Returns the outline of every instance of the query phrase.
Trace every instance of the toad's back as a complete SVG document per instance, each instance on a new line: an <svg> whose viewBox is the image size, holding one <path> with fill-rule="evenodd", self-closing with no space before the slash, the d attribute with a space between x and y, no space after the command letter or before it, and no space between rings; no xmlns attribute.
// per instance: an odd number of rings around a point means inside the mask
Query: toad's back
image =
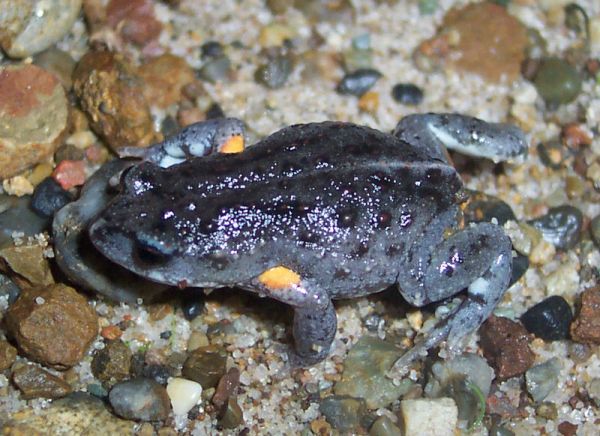
<svg viewBox="0 0 600 436"><path fill-rule="evenodd" d="M245 283L270 267L283 265L327 287L331 296L351 296L394 283L398 264L394 258L403 256L422 231L440 211L454 207L455 194L462 184L453 168L442 162L430 159L418 150L391 135L351 124L329 122L291 126L276 133L239 154L208 156L163 169L149 163L143 163L131 169L124 178L124 189L91 228L92 241L105 255L139 274L160 282L205 286L215 286Z"/></svg>

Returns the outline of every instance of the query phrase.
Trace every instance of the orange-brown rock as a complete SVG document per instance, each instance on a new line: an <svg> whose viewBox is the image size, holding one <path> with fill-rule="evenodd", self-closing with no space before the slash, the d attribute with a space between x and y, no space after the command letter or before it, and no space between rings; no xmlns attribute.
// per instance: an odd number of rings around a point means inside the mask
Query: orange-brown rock
<svg viewBox="0 0 600 436"><path fill-rule="evenodd" d="M577 342L596 345L600 344L600 287L596 287L584 291L581 295L581 302L579 314L571 325L570 331L573 340Z"/></svg>
<svg viewBox="0 0 600 436"><path fill-rule="evenodd" d="M182 88L194 81L194 72L184 59L171 54L164 54L145 63L140 69L140 74L146 85L144 88L144 94L148 103L154 105L165 108L179 101L182 96Z"/></svg>
<svg viewBox="0 0 600 436"><path fill-rule="evenodd" d="M63 87L57 78L52 74L34 65L17 64L0 66L0 179L8 178L50 157L61 143L68 126L69 107Z"/></svg>
<svg viewBox="0 0 600 436"><path fill-rule="evenodd" d="M525 27L503 7L490 2L470 4L460 9L451 9L446 15L437 35L433 38L422 43L417 50L416 57L424 57L432 64L437 65L444 62L450 68L475 73L490 81L497 82L503 80L515 80L520 74L521 64L525 57L525 50L528 42Z"/></svg>
<svg viewBox="0 0 600 436"><path fill-rule="evenodd" d="M14 383L20 390L24 399L43 398L60 398L65 396L72 392L70 385L62 379L35 365L29 364L20 364L13 368L12 378Z"/></svg>
<svg viewBox="0 0 600 436"><path fill-rule="evenodd" d="M19 350L34 360L57 369L66 369L78 363L82 358L98 332L98 318L95 311L88 303L86 298L78 293L74 289L62 284L56 284L46 287L36 287L23 290L18 299L10 307L6 315L6 323L9 334L15 338Z"/></svg>
<svg viewBox="0 0 600 436"><path fill-rule="evenodd" d="M91 120L91 127L98 135L102 136L113 149L129 146L144 147L159 139L154 129L149 108L143 92L143 82L138 73L137 68L120 54L102 51L93 51L87 53L79 62L75 69L73 79L75 92L80 101L82 107Z"/></svg>

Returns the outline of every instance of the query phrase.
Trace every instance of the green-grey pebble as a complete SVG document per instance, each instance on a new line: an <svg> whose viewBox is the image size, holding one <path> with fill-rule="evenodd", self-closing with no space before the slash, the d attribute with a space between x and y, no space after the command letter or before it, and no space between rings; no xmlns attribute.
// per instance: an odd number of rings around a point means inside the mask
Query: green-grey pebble
<svg viewBox="0 0 600 436"><path fill-rule="evenodd" d="M360 426L361 421L367 410L365 400L361 398L355 398L348 396L333 395L325 398L321 401L320 410L332 427L338 430L347 432L356 431Z"/></svg>
<svg viewBox="0 0 600 436"><path fill-rule="evenodd" d="M231 66L231 62L227 56L222 56L210 60L203 65L198 71L197 74L200 79L213 83L226 80Z"/></svg>
<svg viewBox="0 0 600 436"><path fill-rule="evenodd" d="M533 82L539 94L550 107L554 107L571 102L578 96L581 91L582 81L580 74L574 67L564 60L557 58L547 58L542 61Z"/></svg>
<svg viewBox="0 0 600 436"><path fill-rule="evenodd" d="M557 388L558 378L560 372L561 366L559 359L555 357L543 363L530 368L525 374L526 386L527 390L537 404L542 401Z"/></svg>
<svg viewBox="0 0 600 436"><path fill-rule="evenodd" d="M402 434L400 428L392 422L392 420L386 416L381 416L374 422L369 431L369 436L401 436Z"/></svg>
<svg viewBox="0 0 600 436"><path fill-rule="evenodd" d="M292 61L289 56L281 54L274 57L269 60L268 63L261 66L255 71L255 79L258 83L262 84L271 89L281 88L286 82L292 70Z"/></svg>
<svg viewBox="0 0 600 436"><path fill-rule="evenodd" d="M386 377L386 373L397 359L401 356L402 352L392 344L376 337L368 336L363 336L349 352L344 364L344 371L342 375L342 379L335 384L333 392L337 395L345 395L357 398L364 398L369 408L374 409L386 406L404 394L413 386L413 382L408 379L402 380L399 385L395 385L392 380Z"/></svg>

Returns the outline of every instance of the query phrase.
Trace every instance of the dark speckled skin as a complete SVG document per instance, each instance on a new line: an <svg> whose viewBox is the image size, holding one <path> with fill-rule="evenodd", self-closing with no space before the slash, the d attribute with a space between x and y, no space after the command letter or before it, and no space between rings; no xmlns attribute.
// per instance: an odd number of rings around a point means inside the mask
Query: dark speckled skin
<svg viewBox="0 0 600 436"><path fill-rule="evenodd" d="M408 302L419 306L451 296L482 276L492 288L492 297L471 294L464 304L476 319L456 326L449 321L434 331L424 346L431 347L453 332L463 336L485 319L506 288L510 274L510 243L499 228L488 223L458 233L444 242L444 231L454 227L462 183L454 168L431 150L431 145L409 144L395 136L340 121L286 127L239 154L215 155L193 159L165 169L147 161L133 167L122 177L123 192L115 198L89 229L93 244L109 259L142 276L158 282L183 286L217 287L235 285L287 302L296 309L294 332L300 364L311 364L326 357L335 332L335 314L330 299L367 295L397 283ZM280 264L298 273L302 279L301 290L271 292L255 280L263 271Z"/></svg>

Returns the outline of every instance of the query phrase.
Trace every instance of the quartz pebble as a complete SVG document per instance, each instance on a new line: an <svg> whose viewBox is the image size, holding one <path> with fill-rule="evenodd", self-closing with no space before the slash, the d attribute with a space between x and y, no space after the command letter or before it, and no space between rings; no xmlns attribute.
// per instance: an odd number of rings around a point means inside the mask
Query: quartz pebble
<svg viewBox="0 0 600 436"><path fill-rule="evenodd" d="M450 398L438 398L436 399L405 399L400 402L400 411L405 436L418 436L426 434L432 436L454 436L458 419L458 411L455 402Z"/></svg>
<svg viewBox="0 0 600 436"><path fill-rule="evenodd" d="M500 381L523 374L528 369L532 366L535 360L535 356L528 345L531 341L531 337L521 324L502 317L491 316L480 328L480 344L483 349L484 356L490 365L495 369L496 377Z"/></svg>
<svg viewBox="0 0 600 436"><path fill-rule="evenodd" d="M346 396L333 395L325 398L321 401L319 409L333 428L343 432L355 432L360 428L361 418L367 413L365 399Z"/></svg>
<svg viewBox="0 0 600 436"><path fill-rule="evenodd" d="M124 418L143 421L153 421L166 419L170 410L170 400L164 387L152 380L143 378L137 378L132 380L122 382L114 386L109 393L109 401L116 414Z"/></svg>
<svg viewBox="0 0 600 436"><path fill-rule="evenodd" d="M382 416L377 418L369 430L369 436L401 436L402 434L400 429L391 419L386 416Z"/></svg>
<svg viewBox="0 0 600 436"><path fill-rule="evenodd" d="M98 318L92 307L88 305L87 299L71 288L63 284L57 284L46 287L36 287L23 290L17 300L9 309L6 315L6 322L8 331L15 339L20 350L31 358L44 364L61 369L69 368L80 361L97 334L98 328Z"/></svg>
<svg viewBox="0 0 600 436"><path fill-rule="evenodd" d="M40 52L51 46L68 33L79 14L83 0L36 0L32 1L12 0L3 0L0 12L0 46L10 57L19 58L24 58Z"/></svg>
<svg viewBox="0 0 600 436"><path fill-rule="evenodd" d="M173 411L176 415L186 414L200 401L202 392L202 386L196 382L182 378L175 377L169 379L166 389L170 399Z"/></svg>
<svg viewBox="0 0 600 436"><path fill-rule="evenodd" d="M0 65L0 179L8 178L50 157L60 144L68 126L69 106L63 87L54 75L34 65L22 64Z"/></svg>
<svg viewBox="0 0 600 436"><path fill-rule="evenodd" d="M551 341L565 339L569 336L569 328L573 318L571 308L564 298L560 296L551 296L527 310L521 317L521 321L527 330L546 341Z"/></svg>
<svg viewBox="0 0 600 436"><path fill-rule="evenodd" d="M540 403L557 388L561 364L559 358L552 358L541 364L533 366L525 373L526 387L528 392L536 403Z"/></svg>

